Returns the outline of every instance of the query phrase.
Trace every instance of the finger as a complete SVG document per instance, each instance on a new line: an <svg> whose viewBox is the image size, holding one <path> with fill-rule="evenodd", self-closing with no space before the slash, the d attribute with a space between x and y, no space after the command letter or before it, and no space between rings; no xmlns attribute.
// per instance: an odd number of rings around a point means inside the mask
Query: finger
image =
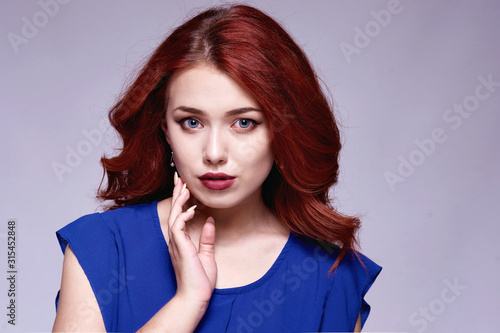
<svg viewBox="0 0 500 333"><path fill-rule="evenodd" d="M194 253L196 253L196 249L188 234L185 231L186 222L191 219L194 215L194 209L187 211L180 214L177 217L171 228L171 232L172 238L171 236L170 244L178 253L182 254L186 252L179 249L188 249L185 247L191 247L192 251L194 248Z"/></svg>
<svg viewBox="0 0 500 333"><path fill-rule="evenodd" d="M215 229L214 219L210 216L205 223L202 229L199 241L199 248L198 253L207 255L214 258Z"/></svg>
<svg viewBox="0 0 500 333"><path fill-rule="evenodd" d="M179 194L174 197L173 198L172 202L172 206L174 206L176 201L177 200L182 196L187 188L187 183L185 183L180 179L179 178L179 182L182 182L182 186L178 189Z"/></svg>
<svg viewBox="0 0 500 333"><path fill-rule="evenodd" d="M176 170L174 173L174 186L177 185L178 179L178 177L179 179L178 174Z"/></svg>
<svg viewBox="0 0 500 333"><path fill-rule="evenodd" d="M171 227L175 220L178 215L182 212L184 204L186 203L190 196L189 190L187 189L186 184L187 183L184 183L178 194L172 201L172 206L171 208L169 217L168 222L169 227ZM179 184L181 182L180 178L179 180Z"/></svg>
<svg viewBox="0 0 500 333"><path fill-rule="evenodd" d="M194 209L196 205L192 207L191 207L185 212L180 213L175 219L174 222L171 227L171 231L174 235L175 233L176 240L178 240L180 235L184 235L183 239L187 239L185 231L185 226L187 221L193 218L194 214Z"/></svg>
<svg viewBox="0 0 500 333"><path fill-rule="evenodd" d="M169 248L179 253L179 247L184 246L184 242L186 239L185 226L187 221L193 217L194 215L193 209L180 214L175 218L174 222L170 228Z"/></svg>
<svg viewBox="0 0 500 333"><path fill-rule="evenodd" d="M178 176L177 171L176 171L174 175L174 181L177 180L177 183L174 182L174 186L172 198L171 206L173 206L174 200L179 194L184 183L180 177Z"/></svg>

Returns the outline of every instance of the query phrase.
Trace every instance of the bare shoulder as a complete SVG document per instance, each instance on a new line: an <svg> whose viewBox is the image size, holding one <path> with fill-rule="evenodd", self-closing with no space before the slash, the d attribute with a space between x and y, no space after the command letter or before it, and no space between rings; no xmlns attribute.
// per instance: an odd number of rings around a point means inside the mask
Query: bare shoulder
<svg viewBox="0 0 500 333"><path fill-rule="evenodd" d="M105 327L98 304L87 277L70 247L68 244L65 251L58 308L53 328L53 332L68 332L83 331L106 332Z"/></svg>

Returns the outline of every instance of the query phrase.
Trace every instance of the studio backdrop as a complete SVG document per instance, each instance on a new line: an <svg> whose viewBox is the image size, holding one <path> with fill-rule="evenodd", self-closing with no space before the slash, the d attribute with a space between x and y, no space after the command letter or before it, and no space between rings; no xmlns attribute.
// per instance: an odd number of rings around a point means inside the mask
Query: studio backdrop
<svg viewBox="0 0 500 333"><path fill-rule="evenodd" d="M245 2L259 8L280 21L307 53L332 101L342 129L343 145L339 183L332 191L333 203L342 213L362 215L361 250L384 269L366 297L373 309L364 329L368 332L493 332L499 328L498 303L500 296L499 200L500 82L500 3L492 0L464 1L382 0L367 1L298 0L255 0ZM0 270L0 332L50 331L55 317L55 297L60 286L63 256L54 231L83 215L100 210L95 195L103 174L99 159L104 153L113 154L119 143L107 119L107 112L135 71L170 30L201 9L223 2L203 0L96 1L60 0L19 1L9 0L0 2L0 108L1 112L0 151Z"/></svg>

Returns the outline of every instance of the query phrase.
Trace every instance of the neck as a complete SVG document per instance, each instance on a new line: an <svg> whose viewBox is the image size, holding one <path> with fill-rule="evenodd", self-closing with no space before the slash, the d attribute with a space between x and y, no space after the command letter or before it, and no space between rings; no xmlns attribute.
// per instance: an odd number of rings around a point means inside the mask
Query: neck
<svg viewBox="0 0 500 333"><path fill-rule="evenodd" d="M189 224L194 228L201 228L209 216L213 217L215 222L217 239L220 240L224 239L228 240L232 240L248 236L249 234L264 233L274 233L278 231L283 232L284 226L268 207L264 203L261 192L232 207L220 209L206 206L193 197L185 206L196 204L197 206L195 215Z"/></svg>

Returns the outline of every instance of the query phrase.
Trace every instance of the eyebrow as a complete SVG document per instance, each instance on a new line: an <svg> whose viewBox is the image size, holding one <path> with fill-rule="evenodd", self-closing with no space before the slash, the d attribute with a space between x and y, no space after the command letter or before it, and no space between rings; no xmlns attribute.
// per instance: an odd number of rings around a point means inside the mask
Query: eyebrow
<svg viewBox="0 0 500 333"><path fill-rule="evenodd" d="M244 108L239 108L231 110L227 112L226 111L226 116L232 116L241 114L254 111L257 112L262 112L262 110L251 107L242 107ZM190 107L183 106L179 106L173 110L173 112L177 111L177 110L193 114L203 116L207 114L203 111L199 109Z"/></svg>

